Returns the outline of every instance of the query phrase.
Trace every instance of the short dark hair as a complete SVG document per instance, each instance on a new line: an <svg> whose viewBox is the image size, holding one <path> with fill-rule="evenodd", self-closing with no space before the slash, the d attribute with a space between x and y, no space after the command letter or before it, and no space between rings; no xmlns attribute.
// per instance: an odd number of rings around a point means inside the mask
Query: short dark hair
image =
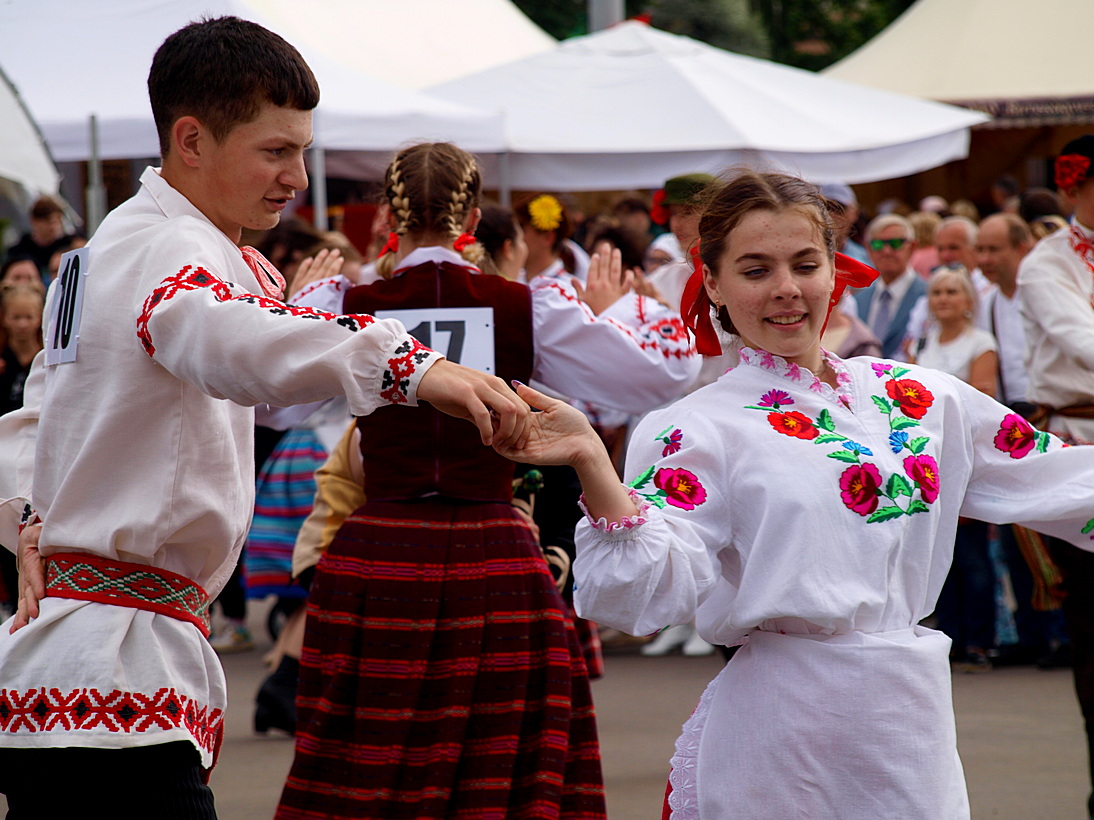
<svg viewBox="0 0 1094 820"><path fill-rule="evenodd" d="M278 35L252 22L231 15L192 23L169 36L155 53L148 79L149 95L162 155L166 156L170 147L170 132L174 123L183 116L193 116L203 123L219 143L234 127L256 119L264 103L306 111L314 109L319 101L319 87L311 70L295 48Z"/></svg>

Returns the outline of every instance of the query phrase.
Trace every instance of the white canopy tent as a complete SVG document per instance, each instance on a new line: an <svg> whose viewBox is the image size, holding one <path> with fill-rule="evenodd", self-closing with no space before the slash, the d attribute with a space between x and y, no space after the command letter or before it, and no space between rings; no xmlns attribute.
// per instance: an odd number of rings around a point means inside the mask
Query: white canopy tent
<svg viewBox="0 0 1094 820"><path fill-rule="evenodd" d="M603 32L565 41L551 51L434 86L431 92L472 105L499 108L506 114L509 183L516 189L589 190L659 186L666 177L693 171L719 171L736 162L784 169L818 181L864 182L910 174L963 157L967 153L969 127L988 118L973 112L818 76L813 73L725 51L630 20Z"/></svg>
<svg viewBox="0 0 1094 820"><path fill-rule="evenodd" d="M1034 8L1025 0L919 0L900 17L857 51L822 72L826 77L958 104L993 114L993 127L1007 127L1094 123L1094 50L1090 46L1090 33L1094 28L1094 4L1088 0L1040 0Z"/></svg>
<svg viewBox="0 0 1094 820"><path fill-rule="evenodd" d="M158 0L110 0L89 4L60 0L8 0L0 5L0 49L6 67L43 132L57 162L90 158L89 115L98 115L101 158L134 158L158 156L158 146L147 97L146 80L154 51L169 34L201 16L231 14L256 21L281 34L300 49L319 80L323 95L315 120L317 146L389 151L412 138L449 138L476 150L497 152L502 146L500 117L409 91L350 68L303 44L289 31L264 17L249 0ZM321 14L318 1L296 9L299 18Z"/></svg>
<svg viewBox="0 0 1094 820"><path fill-rule="evenodd" d="M0 68L0 123L4 124L0 131L0 178L36 193L54 193L58 190L59 176L41 135L4 71Z"/></svg>
<svg viewBox="0 0 1094 820"><path fill-rule="evenodd" d="M510 0L309 0L305 5L298 0L247 0L247 4L298 47L325 54L338 62L397 86L419 90L464 75L507 63L537 53L551 51L556 41L530 21Z"/></svg>

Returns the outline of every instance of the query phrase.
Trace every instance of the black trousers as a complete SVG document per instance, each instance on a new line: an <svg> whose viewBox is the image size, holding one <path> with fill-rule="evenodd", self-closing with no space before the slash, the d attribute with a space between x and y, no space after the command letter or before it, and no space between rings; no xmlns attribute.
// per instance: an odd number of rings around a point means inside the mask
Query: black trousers
<svg viewBox="0 0 1094 820"><path fill-rule="evenodd" d="M114 820L216 820L213 795L205 783L198 753L190 743L182 741L148 746L114 749L70 747L39 749L0 749L0 792L6 795L8 803L7 820L69 820L82 817L108 817Z"/></svg>
<svg viewBox="0 0 1094 820"><path fill-rule="evenodd" d="M1058 539L1048 537L1047 542L1051 556L1063 575L1062 588L1067 594L1062 607L1071 641L1074 683L1087 737L1089 763L1092 783L1094 783L1094 554ZM1088 811L1094 817L1094 792L1088 800Z"/></svg>

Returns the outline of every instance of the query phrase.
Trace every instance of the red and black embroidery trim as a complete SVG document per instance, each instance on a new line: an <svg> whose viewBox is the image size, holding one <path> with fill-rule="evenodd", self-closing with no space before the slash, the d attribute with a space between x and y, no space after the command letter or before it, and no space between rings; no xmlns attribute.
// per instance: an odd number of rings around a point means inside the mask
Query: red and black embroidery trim
<svg viewBox="0 0 1094 820"><path fill-rule="evenodd" d="M688 338L683 321L678 318L663 318L649 325L645 319L645 310L638 310L642 325L639 329L631 327L610 317L597 317L587 305L571 290L565 287L557 281L547 281L532 286L537 289L551 289L567 300L580 306L591 320L607 322L613 325L629 338L642 350L659 350L665 358L673 358L678 359L690 357L694 352L693 346L689 345L674 349L669 349L662 344L666 341L686 342Z"/></svg>
<svg viewBox="0 0 1094 820"><path fill-rule="evenodd" d="M152 312L158 305L174 297L181 291L190 291L208 288L219 302L240 301L253 304L274 314L309 319L335 322L355 332L375 321L374 317L363 315L337 315L307 307L294 306L271 298L249 294L233 296L231 286L205 269L188 265L177 274L164 280L146 300L137 322L137 334L149 356L154 356L155 350L148 327Z"/></svg>
<svg viewBox="0 0 1094 820"><path fill-rule="evenodd" d="M54 553L47 560L46 596L84 600L151 611L195 624L205 637L209 636L209 597L202 587L184 576L163 569L81 553Z"/></svg>
<svg viewBox="0 0 1094 820"><path fill-rule="evenodd" d="M410 377L423 362L428 359L433 351L416 340L411 338L396 349L395 354L388 362L388 369L383 373L380 397L394 405L408 402L409 383Z"/></svg>
<svg viewBox="0 0 1094 820"><path fill-rule="evenodd" d="M32 688L24 692L0 688L0 731L6 733L92 730L104 728L111 732L130 733L184 728L202 749L215 754L223 729L223 711L201 704L171 688L162 688L152 695L114 690L102 695L98 689L74 689L66 694L58 689Z"/></svg>

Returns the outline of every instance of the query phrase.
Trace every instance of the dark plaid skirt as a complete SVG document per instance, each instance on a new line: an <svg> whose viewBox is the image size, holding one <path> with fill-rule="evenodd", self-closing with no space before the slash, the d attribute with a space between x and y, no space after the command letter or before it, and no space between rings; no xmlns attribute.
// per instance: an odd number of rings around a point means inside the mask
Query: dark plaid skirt
<svg viewBox="0 0 1094 820"><path fill-rule="evenodd" d="M538 546L510 506L433 500L405 503L369 502L346 521L318 567L311 590L300 683L295 757L276 816L281 820L293 818L474 818L480 820L606 817L594 713L581 648Z"/></svg>

